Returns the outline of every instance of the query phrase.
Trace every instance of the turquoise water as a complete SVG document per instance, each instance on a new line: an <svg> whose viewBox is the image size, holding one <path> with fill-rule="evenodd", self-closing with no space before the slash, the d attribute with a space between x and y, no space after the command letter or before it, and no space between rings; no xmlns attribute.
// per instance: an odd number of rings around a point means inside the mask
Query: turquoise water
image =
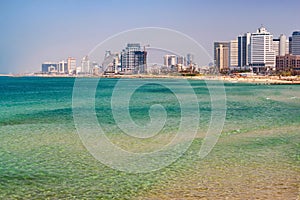
<svg viewBox="0 0 300 200"><path fill-rule="evenodd" d="M29 198L39 199L50 198L72 198L129 199L143 195L152 189L164 185L165 181L182 173L193 165L196 155L196 150L191 150L178 161L167 168L155 172L144 174L129 174L111 169L93 158L85 148L77 135L73 119L72 106L73 78L0 77L0 195L0 199ZM299 159L298 142L295 140L300 122L300 85L264 85L229 83L225 83L227 106L226 120L221 138L246 134L251 132L260 133L260 131L275 130L285 127L291 127L290 133L285 142L278 135L271 138L271 140L263 139L245 147L249 152L254 151L261 146L267 146L274 144L289 144L286 150L291 158L291 166L297 166ZM154 83L141 87L134 93L130 102L130 113L136 124L145 125L149 120L148 110L153 103L159 103L167 110L168 118L161 134L171 134L178 129L180 117L180 106L174 94L167 88ZM115 124L111 110L111 96L118 79L101 79L97 89L95 104L98 120L104 131L117 143L123 138L121 129ZM209 123L211 111L211 106L209 92L204 81L191 80L189 81L197 96L199 103L201 117L199 123L199 139L195 139L191 149L197 149L201 143L201 137L206 133ZM123 141L126 147L130 148L132 144ZM238 143L230 148L242 148ZM167 80L175 85L178 80ZM136 146L135 150L140 151L144 150ZM151 148L151 144L146 144L147 148Z"/></svg>

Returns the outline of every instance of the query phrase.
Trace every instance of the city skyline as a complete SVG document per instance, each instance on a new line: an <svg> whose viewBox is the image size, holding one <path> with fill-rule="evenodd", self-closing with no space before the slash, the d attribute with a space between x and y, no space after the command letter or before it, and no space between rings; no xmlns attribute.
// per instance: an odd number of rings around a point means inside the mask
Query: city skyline
<svg viewBox="0 0 300 200"><path fill-rule="evenodd" d="M249 71L258 74L283 74L300 75L300 31L294 31L290 37L282 34L277 38L262 25L257 31L252 33L248 32L239 36L233 40L227 41L214 41L214 58L215 68L222 73L227 73Z"/></svg>
<svg viewBox="0 0 300 200"><path fill-rule="evenodd" d="M22 73L39 71L41 63L48 60L62 60L70 56L77 58L83 57L100 42L112 35L125 30L140 27L161 27L173 29L187 34L201 44L213 58L213 41L229 41L247 32L254 32L262 23L277 39L282 33L289 37L295 31L299 30L299 25L295 24L295 19L300 18L299 12L297 12L300 2L291 0L287 3L280 1L265 2L253 1L247 3L236 1L225 2L221 1L155 1L139 3L135 1L107 1L103 2L93 1L38 1L31 0L27 1L1 1L0 5L1 17L0 24L3 28L0 34L1 51L0 64L0 73ZM259 15L254 13L264 13Z"/></svg>
<svg viewBox="0 0 300 200"><path fill-rule="evenodd" d="M42 74L71 76L76 75L84 75L88 76L93 75L95 76L107 74L123 75L136 74L157 74L176 73L174 72L183 73L200 72L200 68L195 61L195 56L190 53L186 53L186 55L170 54L166 51L161 49L151 48L149 44L143 46L139 43L127 43L125 47L121 50L112 52L111 50L106 50L104 56L103 60L97 60L101 62L97 62L94 60L90 60L88 55L84 56L80 61L75 58L69 57L65 59L57 61L46 61L41 64L41 70L33 73L42 75ZM148 63L148 53L152 54L152 61L157 61Z"/></svg>

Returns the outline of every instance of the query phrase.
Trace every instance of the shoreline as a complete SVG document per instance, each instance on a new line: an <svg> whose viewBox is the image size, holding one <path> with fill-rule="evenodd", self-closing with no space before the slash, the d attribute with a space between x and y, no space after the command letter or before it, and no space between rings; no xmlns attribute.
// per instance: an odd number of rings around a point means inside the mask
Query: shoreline
<svg viewBox="0 0 300 200"><path fill-rule="evenodd" d="M59 75L37 74L0 74L0 77L30 77L53 78L126 78L130 79L141 78L158 79L162 78L167 79L178 79L201 80L205 80L203 81L210 80L221 81L229 83L242 83L265 84L272 84L277 85L275 84L288 85L300 85L300 76L289 76L285 77L273 76L259 76L257 75L240 77L238 76L233 77L229 76L219 75L221 76L213 75L188 76L178 75L149 75L145 74L127 75L100 75L96 76L76 75Z"/></svg>

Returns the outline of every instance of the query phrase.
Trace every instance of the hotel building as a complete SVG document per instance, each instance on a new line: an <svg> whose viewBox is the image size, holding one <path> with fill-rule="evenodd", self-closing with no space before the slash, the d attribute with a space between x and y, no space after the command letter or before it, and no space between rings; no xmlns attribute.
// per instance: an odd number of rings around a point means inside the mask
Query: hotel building
<svg viewBox="0 0 300 200"><path fill-rule="evenodd" d="M275 52L273 49L273 35L268 32L264 27L260 27L257 31L256 33L252 33L251 35L250 44L250 66L252 66L254 72L266 71L270 69L275 69L276 59Z"/></svg>

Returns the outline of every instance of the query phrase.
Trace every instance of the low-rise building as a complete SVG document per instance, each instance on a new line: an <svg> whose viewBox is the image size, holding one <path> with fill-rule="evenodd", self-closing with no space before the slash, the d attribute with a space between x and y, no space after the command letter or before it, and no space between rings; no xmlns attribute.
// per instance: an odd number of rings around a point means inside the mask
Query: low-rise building
<svg viewBox="0 0 300 200"><path fill-rule="evenodd" d="M276 59L276 71L280 73L281 72L290 72L292 76L293 75L300 75L300 55L295 55L287 54L284 56L277 56Z"/></svg>
<svg viewBox="0 0 300 200"><path fill-rule="evenodd" d="M58 71L58 67L57 63L53 62L46 62L42 63L42 73L57 73Z"/></svg>

